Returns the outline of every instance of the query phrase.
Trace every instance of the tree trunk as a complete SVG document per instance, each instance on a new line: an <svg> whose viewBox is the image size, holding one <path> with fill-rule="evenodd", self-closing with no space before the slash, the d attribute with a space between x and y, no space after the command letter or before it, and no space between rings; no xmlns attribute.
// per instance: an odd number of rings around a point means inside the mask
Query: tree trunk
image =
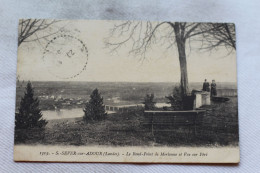
<svg viewBox="0 0 260 173"><path fill-rule="evenodd" d="M177 46L178 50L180 66L181 76L180 84L181 88L181 92L183 97L188 96L186 95L190 94L189 89L188 79L187 68L186 55L185 48L185 44L186 40L183 33L184 33L181 28L179 24L177 23L174 28L176 39Z"/></svg>
<svg viewBox="0 0 260 173"><path fill-rule="evenodd" d="M178 51L179 53L179 58L181 74L181 79L180 81L182 93L183 96L187 96L189 93L189 86L188 82L187 65L186 58L185 47L185 41L181 40L179 44L177 40Z"/></svg>

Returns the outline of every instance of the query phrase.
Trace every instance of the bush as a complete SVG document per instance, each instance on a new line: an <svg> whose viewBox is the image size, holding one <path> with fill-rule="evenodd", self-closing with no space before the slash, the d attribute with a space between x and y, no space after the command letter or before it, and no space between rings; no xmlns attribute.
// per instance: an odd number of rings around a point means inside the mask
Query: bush
<svg viewBox="0 0 260 173"><path fill-rule="evenodd" d="M90 100L89 101L86 105L83 111L84 111L84 120L87 121L91 120L92 121L97 120L101 120L105 118L107 114L105 111L105 105L103 103L103 99L98 91L98 89L95 89L90 96Z"/></svg>
<svg viewBox="0 0 260 173"><path fill-rule="evenodd" d="M156 102L154 102L154 94L147 94L145 98L144 97L144 102L143 102L145 106L145 110L154 110L155 108L155 107Z"/></svg>
<svg viewBox="0 0 260 173"><path fill-rule="evenodd" d="M29 129L15 129L15 144L26 143L31 143L36 141L38 142L42 142L44 140L45 136L45 129L43 128L33 128Z"/></svg>
<svg viewBox="0 0 260 173"><path fill-rule="evenodd" d="M166 102L171 104L171 108L174 110L183 110L183 98L181 93L181 89L180 86L175 86L173 90L173 93L170 95L165 97L170 101Z"/></svg>

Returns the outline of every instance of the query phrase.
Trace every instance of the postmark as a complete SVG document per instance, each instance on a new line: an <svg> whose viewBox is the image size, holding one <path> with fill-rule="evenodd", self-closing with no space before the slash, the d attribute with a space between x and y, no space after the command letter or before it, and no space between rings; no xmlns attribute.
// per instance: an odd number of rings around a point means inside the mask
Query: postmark
<svg viewBox="0 0 260 173"><path fill-rule="evenodd" d="M86 44L80 39L74 36L66 34L63 34L52 38L46 45L43 54L42 59L49 73L60 79L70 79L75 78L81 74L86 69L88 61L88 50Z"/></svg>

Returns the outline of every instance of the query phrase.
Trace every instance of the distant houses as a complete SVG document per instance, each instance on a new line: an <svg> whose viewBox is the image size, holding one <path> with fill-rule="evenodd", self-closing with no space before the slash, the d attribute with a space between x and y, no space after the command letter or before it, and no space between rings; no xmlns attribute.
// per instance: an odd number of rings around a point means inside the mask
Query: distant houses
<svg viewBox="0 0 260 173"><path fill-rule="evenodd" d="M87 100L80 97L74 98L64 97L61 95L51 95L49 96L44 93L41 93L40 97L39 95L38 97L43 104L42 105L42 109L45 110L50 110L54 109L67 108L80 107L86 103L87 101Z"/></svg>

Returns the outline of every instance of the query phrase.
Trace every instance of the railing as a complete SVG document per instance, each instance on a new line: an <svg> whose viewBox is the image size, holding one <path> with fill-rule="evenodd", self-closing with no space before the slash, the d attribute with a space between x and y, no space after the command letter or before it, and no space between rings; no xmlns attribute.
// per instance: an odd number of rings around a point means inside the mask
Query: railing
<svg viewBox="0 0 260 173"><path fill-rule="evenodd" d="M217 89L217 96L227 96L225 97L230 96L237 96L237 89Z"/></svg>
<svg viewBox="0 0 260 173"><path fill-rule="evenodd" d="M115 106L105 105L105 110L107 111L122 112L127 112L131 109L134 108L143 107L143 104L138 104L134 105L127 105Z"/></svg>

